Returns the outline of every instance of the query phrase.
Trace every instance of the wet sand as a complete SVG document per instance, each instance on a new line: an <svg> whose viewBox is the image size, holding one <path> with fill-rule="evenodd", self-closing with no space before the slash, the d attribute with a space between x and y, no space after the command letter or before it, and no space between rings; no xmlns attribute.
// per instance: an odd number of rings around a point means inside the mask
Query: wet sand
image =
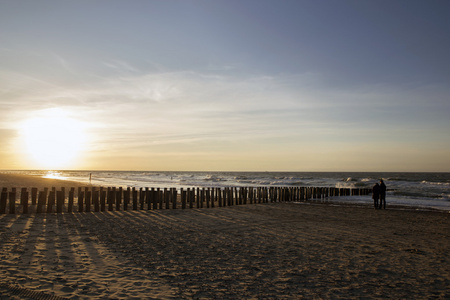
<svg viewBox="0 0 450 300"><path fill-rule="evenodd" d="M86 184L77 182L64 180L47 178L43 178L39 176L26 175L16 174L0 173L0 188L6 187L9 191L12 188L16 188L20 191L20 188L28 188L29 190L33 187L43 190L45 188L49 188L56 187L59 191L61 187L65 187L67 189L74 187L76 188L81 187L91 186L90 184Z"/></svg>
<svg viewBox="0 0 450 300"><path fill-rule="evenodd" d="M0 215L0 299L49 299L52 295L74 299L330 299L374 298L450 299L450 214L443 212L390 209L383 211L361 206L320 204L272 203L217 208L58 214Z"/></svg>

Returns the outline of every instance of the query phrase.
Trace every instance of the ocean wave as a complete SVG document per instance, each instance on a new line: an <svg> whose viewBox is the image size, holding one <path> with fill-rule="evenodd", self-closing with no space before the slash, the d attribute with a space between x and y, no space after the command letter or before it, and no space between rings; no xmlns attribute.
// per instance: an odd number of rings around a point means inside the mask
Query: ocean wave
<svg viewBox="0 0 450 300"><path fill-rule="evenodd" d="M218 177L214 175L208 175L202 180L207 181L218 182L222 181L222 178Z"/></svg>
<svg viewBox="0 0 450 300"><path fill-rule="evenodd" d="M349 178L345 178L341 181L348 182L357 181L359 180L351 177L347 177Z"/></svg>
<svg viewBox="0 0 450 300"><path fill-rule="evenodd" d="M433 193L429 193L417 191L392 191L393 196L399 196L411 198L433 199L448 200L448 195Z"/></svg>
<svg viewBox="0 0 450 300"><path fill-rule="evenodd" d="M335 188L355 188L355 183L349 182L338 182L335 184Z"/></svg>
<svg viewBox="0 0 450 300"><path fill-rule="evenodd" d="M450 186L450 182L432 182L424 180L420 182L422 183L421 184L431 185L444 186Z"/></svg>

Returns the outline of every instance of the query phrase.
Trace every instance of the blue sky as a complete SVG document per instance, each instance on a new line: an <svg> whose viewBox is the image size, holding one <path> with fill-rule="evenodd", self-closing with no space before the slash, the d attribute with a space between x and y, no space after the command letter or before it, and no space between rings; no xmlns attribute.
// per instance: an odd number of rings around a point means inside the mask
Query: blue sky
<svg viewBox="0 0 450 300"><path fill-rule="evenodd" d="M0 148L0 169L66 168L71 169L317 171L450 171L450 34L450 1L249 1L0 1L0 135L3 142ZM57 138L45 139L53 134L43 126L37 140L47 140L41 145L24 147L24 126L37 117L51 119L56 114L62 115L80 130L77 154L64 163L52 165L32 153L36 147L45 152ZM76 141L66 139L58 142L70 149Z"/></svg>

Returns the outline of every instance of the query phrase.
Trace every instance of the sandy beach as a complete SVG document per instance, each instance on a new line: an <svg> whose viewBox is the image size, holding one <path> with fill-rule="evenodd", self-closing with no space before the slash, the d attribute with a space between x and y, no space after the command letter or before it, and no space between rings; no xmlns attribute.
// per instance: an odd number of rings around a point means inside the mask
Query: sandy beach
<svg viewBox="0 0 450 300"><path fill-rule="evenodd" d="M281 299L335 299L369 298L449 299L450 293L450 214L442 212L395 209L376 211L370 207L308 203L270 203L204 209L101 212L64 214L0 215L0 299ZM49 187L48 179L15 177L1 176L3 186L7 177L12 187ZM56 181L53 186L77 187L73 183Z"/></svg>
<svg viewBox="0 0 450 300"><path fill-rule="evenodd" d="M45 188L50 188L54 187L58 190L60 190L62 186L69 190L72 187L78 188L79 187L85 187L91 185L72 181L57 179L49 178L45 178L38 176L24 175L18 174L0 173L0 188L8 188L9 191L12 188L16 188L20 191L20 188L26 188L30 189L33 187L43 190Z"/></svg>

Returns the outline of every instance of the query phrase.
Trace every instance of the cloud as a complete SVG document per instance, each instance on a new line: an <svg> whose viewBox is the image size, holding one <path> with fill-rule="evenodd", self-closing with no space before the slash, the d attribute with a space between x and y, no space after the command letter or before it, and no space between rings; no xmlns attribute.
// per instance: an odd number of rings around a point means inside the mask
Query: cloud
<svg viewBox="0 0 450 300"><path fill-rule="evenodd" d="M0 92L3 96L0 107L8 111L10 122L28 118L40 110L55 107L63 107L72 111L76 118L89 124L90 142L90 152L92 156L119 157L129 156L148 157L169 155L198 156L202 153L209 153L209 157L234 154L243 153L241 159L252 151L260 151L260 157L268 157L291 150L285 155L295 156L296 150L311 156L320 149L328 149L326 153L334 153L332 149L339 149L341 154L343 146L357 149L374 141L386 145L413 138L415 134L427 135L427 128L431 126L428 118L416 125L417 116L427 112L425 102L420 102L426 90L416 90L412 92L386 85L364 86L353 89L326 87L326 79L317 74L258 76L236 76L188 71L172 72L143 73L128 71L115 72L88 82L77 81L56 83L49 79L34 77L12 72L1 72ZM438 129L430 142L443 136L443 129ZM428 99L437 99L435 103L439 103L441 93L434 94L430 93ZM448 121L441 119L438 123L448 128ZM117 69L123 70L128 68L117 63ZM417 110L412 104L419 104L422 110ZM428 107L428 115L436 109Z"/></svg>

